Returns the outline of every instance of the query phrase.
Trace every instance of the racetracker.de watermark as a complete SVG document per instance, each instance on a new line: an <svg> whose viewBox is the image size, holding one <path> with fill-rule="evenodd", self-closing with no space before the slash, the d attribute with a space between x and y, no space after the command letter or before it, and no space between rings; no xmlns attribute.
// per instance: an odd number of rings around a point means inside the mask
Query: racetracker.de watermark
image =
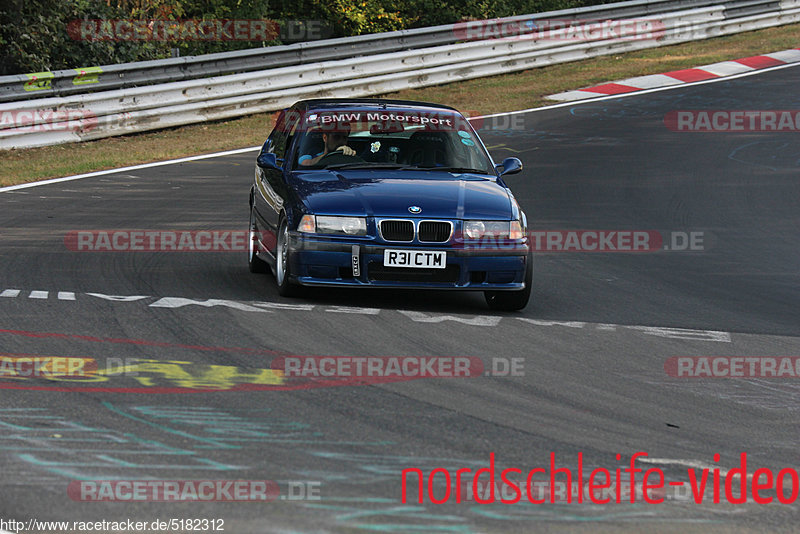
<svg viewBox="0 0 800 534"><path fill-rule="evenodd" d="M38 378L51 379L59 377L81 377L98 372L98 365L95 359L91 358L26 355L1 354L0 359L0 378Z"/></svg>
<svg viewBox="0 0 800 534"><path fill-rule="evenodd" d="M669 130L677 132L800 132L800 110L674 110L666 114L664 118L664 124Z"/></svg>
<svg viewBox="0 0 800 534"><path fill-rule="evenodd" d="M703 231L681 231L661 232L653 230L532 230L527 233L527 239L511 238L508 233L487 232L472 236L460 231L453 233L450 246L457 249L506 252L527 247L534 252L546 253L565 252L635 253L664 251L679 252L696 252L707 250L707 234ZM64 245L69 251L80 252L239 252L249 250L251 235L247 230L75 230L65 233ZM259 240L267 246L274 246L276 238L273 233L263 231L258 233Z"/></svg>
<svg viewBox="0 0 800 534"><path fill-rule="evenodd" d="M456 234L455 247L467 250L498 251L511 251L528 247L532 252L539 253L587 252L596 253L650 253L662 251L675 252L698 252L707 250L706 233L702 231L675 231L662 233L654 230L534 230L527 233L527 242L511 238L507 235L491 233L475 237L460 232Z"/></svg>
<svg viewBox="0 0 800 534"><path fill-rule="evenodd" d="M521 20L505 20L499 19L457 22L453 28L454 36L459 40L486 40L490 39L509 40L573 41L612 40L616 41L647 40L664 38L666 27L661 20L651 19L585 20L569 19L532 19Z"/></svg>
<svg viewBox="0 0 800 534"><path fill-rule="evenodd" d="M286 481L280 483L270 480L137 480L83 480L70 482L67 488L67 494L71 500L82 502L166 502L170 503L185 502L253 502L268 503L276 500L311 501L321 500L321 481Z"/></svg>
<svg viewBox="0 0 800 534"><path fill-rule="evenodd" d="M669 376L679 378L782 378L797 379L800 375L800 357L794 356L717 356L683 357L676 356L666 359L664 369Z"/></svg>
<svg viewBox="0 0 800 534"><path fill-rule="evenodd" d="M43 109L34 109L32 110L8 110L0 111L0 130L13 128L18 132L74 131L90 131L98 125L98 119L93 111L86 109L65 109L61 110Z"/></svg>
<svg viewBox="0 0 800 534"><path fill-rule="evenodd" d="M100 19L76 20L69 21L67 28L68 35L74 40L91 42L114 41L154 41L158 42L193 41L269 41L277 40L288 41L303 41L324 39L333 35L333 25L327 21L313 20L290 20L248 19L242 20L220 19L186 19L182 20L136 19L122 19L116 20Z"/></svg>
<svg viewBox="0 0 800 534"><path fill-rule="evenodd" d="M121 229L117 230L80 230L67 232L64 239L65 246L69 251L86 252L227 252L248 250L250 234L247 230L226 231L222 230L132 230ZM260 236L262 242L269 242L274 239L274 235L262 232Z"/></svg>
<svg viewBox="0 0 800 534"><path fill-rule="evenodd" d="M487 366L479 357L419 356L362 357L342 356L287 356L275 358L272 362L271 368L282 371L286 378L303 378L361 382L371 380L376 382L428 378L466 378L484 376L524 376L524 358L513 358L493 357Z"/></svg>

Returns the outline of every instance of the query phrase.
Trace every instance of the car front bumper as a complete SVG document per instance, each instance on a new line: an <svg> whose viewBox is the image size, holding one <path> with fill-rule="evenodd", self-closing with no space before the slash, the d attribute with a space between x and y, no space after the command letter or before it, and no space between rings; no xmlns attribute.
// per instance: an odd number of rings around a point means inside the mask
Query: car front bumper
<svg viewBox="0 0 800 534"><path fill-rule="evenodd" d="M462 244L437 246L397 243L383 243L368 239L328 238L291 231L289 241L289 260L292 279L301 285L316 286L378 287L385 288L480 290L523 290L529 251L527 243L521 242L504 246L481 247ZM447 255L445 269L426 268L383 267L384 249L404 250L445 251ZM354 270L354 256L359 266Z"/></svg>

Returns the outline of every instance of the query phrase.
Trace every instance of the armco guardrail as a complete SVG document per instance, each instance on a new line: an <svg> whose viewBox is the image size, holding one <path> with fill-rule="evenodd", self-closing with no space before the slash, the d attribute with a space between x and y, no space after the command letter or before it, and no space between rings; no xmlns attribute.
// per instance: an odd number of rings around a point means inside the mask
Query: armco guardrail
<svg viewBox="0 0 800 534"><path fill-rule="evenodd" d="M524 37L473 41L381 54L288 66L260 71L127 89L121 89L56 98L32 99L0 105L0 119L7 113L27 114L30 119L23 128L16 122L0 120L0 148L27 147L91 139L281 109L301 98L328 96L353 97L386 93L405 88L426 86L526 69L601 55L683 42L800 21L800 0L785 0L781 3L750 1L727 2L644 17L631 12L624 15L650 21L661 29L656 36L628 40L595 38L569 41L538 40ZM541 15L531 15L517 20L542 20ZM741 16L749 8L759 13ZM740 10L735 17L729 18L733 9Z"/></svg>
<svg viewBox="0 0 800 534"><path fill-rule="evenodd" d="M109 90L247 72L361 56L374 55L457 43L458 38L453 31L453 25L440 26L288 45L152 61L92 67L0 77L0 102L4 102ZM614 19L661 14L672 11L716 5L729 6L727 17L750 15L772 9L777 2L758 0L742 0L731 2L718 2L695 0L635 0L623 2L497 19L501 24L536 19Z"/></svg>

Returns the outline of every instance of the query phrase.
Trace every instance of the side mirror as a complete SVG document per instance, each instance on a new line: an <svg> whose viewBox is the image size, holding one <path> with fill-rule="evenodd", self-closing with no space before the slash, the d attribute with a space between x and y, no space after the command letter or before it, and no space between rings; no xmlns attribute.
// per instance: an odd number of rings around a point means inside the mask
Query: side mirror
<svg viewBox="0 0 800 534"><path fill-rule="evenodd" d="M515 157L510 157L503 160L502 164L496 165L495 169L499 174L499 176L510 174L515 174L520 172L523 168L522 161Z"/></svg>
<svg viewBox="0 0 800 534"><path fill-rule="evenodd" d="M269 152L262 152L257 159L257 165L263 169L275 169L280 170L281 168L279 165L277 156L273 153Z"/></svg>

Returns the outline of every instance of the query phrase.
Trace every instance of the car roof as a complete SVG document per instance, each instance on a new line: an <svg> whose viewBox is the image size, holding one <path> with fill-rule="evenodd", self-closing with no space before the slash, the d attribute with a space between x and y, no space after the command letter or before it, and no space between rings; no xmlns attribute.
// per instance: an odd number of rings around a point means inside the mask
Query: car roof
<svg viewBox="0 0 800 534"><path fill-rule="evenodd" d="M308 99L297 102L293 107L301 107L308 110L337 109L350 108L357 109L361 109L373 107L376 109L386 109L390 108L399 109L434 110L444 110L459 113L455 108L446 105L417 101L369 98L350 98L346 99L338 98L327 98L325 99Z"/></svg>

